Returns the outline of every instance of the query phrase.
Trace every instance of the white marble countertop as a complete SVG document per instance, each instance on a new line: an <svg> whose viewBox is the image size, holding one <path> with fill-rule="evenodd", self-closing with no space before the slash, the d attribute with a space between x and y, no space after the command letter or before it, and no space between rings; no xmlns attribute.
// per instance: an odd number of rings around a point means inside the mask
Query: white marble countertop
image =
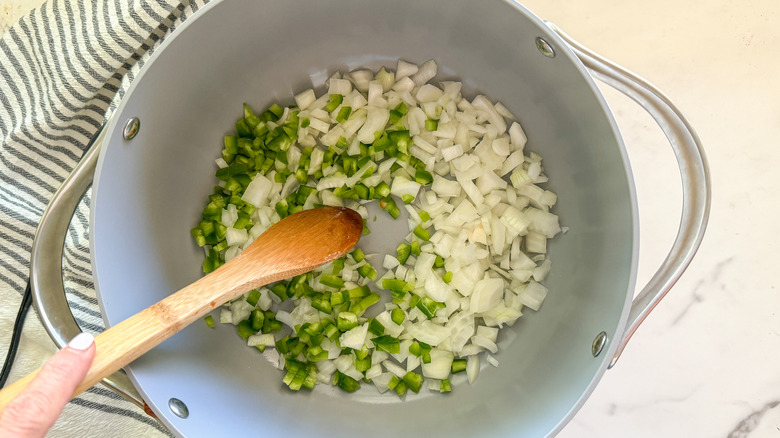
<svg viewBox="0 0 780 438"><path fill-rule="evenodd" d="M688 2L676 0L641 1L585 0L574 2L559 0L528 0L523 3L542 18L551 21L590 48L645 77L672 98L698 132L708 155L712 180L713 201L709 227L701 249L687 272L636 333L617 365L608 371L589 400L559 436L566 437L780 437L780 291L776 288L779 257L773 251L778 248L780 196L775 188L780 182L780 80L780 2L769 0ZM654 122L636 105L611 90L604 91L625 139L637 184L641 229L639 285L648 280L673 242L679 217L681 197L674 155ZM26 8L40 4L40 0L3 0L0 9L6 22Z"/></svg>
<svg viewBox="0 0 780 438"><path fill-rule="evenodd" d="M780 83L777 79L780 69L780 3L774 0L685 2L673 0L643 1L590 0L575 2L556 0L528 0L523 3L542 18L553 22L585 45L642 76L663 90L680 108L697 131L708 155L712 181L712 212L705 240L688 271L638 330L615 367L607 372L593 394L560 436L565 437L780 437L780 293L777 272L780 199L780 175L776 170L780 164ZM674 156L657 126L632 101L608 89L605 94L623 134L633 168L638 194L641 230L639 284L646 282L665 256L675 236L680 211L681 191Z"/></svg>

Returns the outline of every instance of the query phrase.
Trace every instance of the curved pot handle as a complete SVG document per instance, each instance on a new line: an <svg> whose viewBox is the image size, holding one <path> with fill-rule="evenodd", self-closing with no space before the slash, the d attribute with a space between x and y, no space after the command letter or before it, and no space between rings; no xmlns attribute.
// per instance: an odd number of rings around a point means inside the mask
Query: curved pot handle
<svg viewBox="0 0 780 438"><path fill-rule="evenodd" d="M36 232L31 251L30 276L31 291L40 320L53 341L59 348L63 348L69 340L81 332L69 307L64 288L62 263L65 238L73 215L85 192L92 182L100 149L105 133L104 124L93 137L79 162L54 195L42 216ZM104 385L117 392L149 413L151 412L123 370L121 370L102 381Z"/></svg>
<svg viewBox="0 0 780 438"><path fill-rule="evenodd" d="M699 138L679 109L658 89L639 76L589 50L566 34L553 23L545 22L551 29L564 40L589 71L592 76L619 91L633 100L646 110L661 128L669 141L676 156L682 183L682 211L678 232L671 249L660 267L642 290L633 300L625 331L609 366L614 366L632 335L653 309L674 285L689 265L702 240L710 212L711 188L707 160Z"/></svg>

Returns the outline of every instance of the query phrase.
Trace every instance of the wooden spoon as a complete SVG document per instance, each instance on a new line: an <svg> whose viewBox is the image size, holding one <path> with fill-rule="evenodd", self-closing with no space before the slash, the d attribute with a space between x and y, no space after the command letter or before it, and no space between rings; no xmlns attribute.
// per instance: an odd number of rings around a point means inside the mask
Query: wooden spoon
<svg viewBox="0 0 780 438"><path fill-rule="evenodd" d="M302 274L341 257L354 246L362 234L363 222L359 214L348 208L324 207L305 211L291 215L272 226L239 255L208 275L96 336L96 357L88 373L73 395L79 394L134 360L218 306L248 291L276 281ZM38 372L37 370L0 391L0 411L25 388Z"/></svg>

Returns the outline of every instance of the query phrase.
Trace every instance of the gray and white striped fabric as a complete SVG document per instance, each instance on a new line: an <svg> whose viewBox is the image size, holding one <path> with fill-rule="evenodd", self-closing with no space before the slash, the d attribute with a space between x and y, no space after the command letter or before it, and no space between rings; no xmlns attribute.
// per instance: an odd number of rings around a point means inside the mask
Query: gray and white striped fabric
<svg viewBox="0 0 780 438"><path fill-rule="evenodd" d="M35 229L50 198L80 158L86 145L102 123L105 113L117 104L148 57L166 36L203 6L209 0L50 0L11 27L0 40L0 206L0 353L4 358L11 327L27 281L31 246ZM71 402L49 435L58 437L113 436L168 436L166 429L132 404L98 385ZM89 192L78 208L67 237L63 264L66 290L74 315L83 330L96 333L104 328L93 289L88 242ZM17 361L11 376L12 381L36 368L56 349L32 312L26 323Z"/></svg>

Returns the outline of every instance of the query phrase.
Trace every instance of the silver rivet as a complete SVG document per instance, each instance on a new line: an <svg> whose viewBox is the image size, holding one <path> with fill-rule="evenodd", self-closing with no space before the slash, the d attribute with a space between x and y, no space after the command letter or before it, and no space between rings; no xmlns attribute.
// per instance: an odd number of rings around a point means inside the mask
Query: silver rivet
<svg viewBox="0 0 780 438"><path fill-rule="evenodd" d="M545 56L551 58L555 58L555 52L552 46L544 39L540 37L536 37L535 42L538 50Z"/></svg>
<svg viewBox="0 0 780 438"><path fill-rule="evenodd" d="M606 332L602 331L595 338L592 344L592 353L594 357L597 357L601 352L606 344L607 340L607 336Z"/></svg>
<svg viewBox="0 0 780 438"><path fill-rule="evenodd" d="M180 400L176 398L171 398L168 403L171 411L177 416L184 419L188 418L189 412L187 406Z"/></svg>
<svg viewBox="0 0 780 438"><path fill-rule="evenodd" d="M123 130L123 136L125 140L131 140L136 136L140 129L140 119L137 117L132 117L127 121Z"/></svg>

